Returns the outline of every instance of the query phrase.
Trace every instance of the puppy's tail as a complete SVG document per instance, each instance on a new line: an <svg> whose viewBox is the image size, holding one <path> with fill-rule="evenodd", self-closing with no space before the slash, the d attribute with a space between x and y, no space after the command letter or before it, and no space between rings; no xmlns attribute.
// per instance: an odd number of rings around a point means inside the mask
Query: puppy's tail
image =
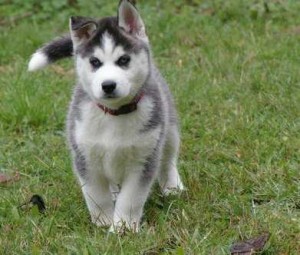
<svg viewBox="0 0 300 255"><path fill-rule="evenodd" d="M59 38L58 38L45 45L39 49L32 55L28 65L28 70L31 71L35 71L41 69L54 62L63 58L70 57L73 55L73 46L72 41L70 36L64 36Z"/></svg>

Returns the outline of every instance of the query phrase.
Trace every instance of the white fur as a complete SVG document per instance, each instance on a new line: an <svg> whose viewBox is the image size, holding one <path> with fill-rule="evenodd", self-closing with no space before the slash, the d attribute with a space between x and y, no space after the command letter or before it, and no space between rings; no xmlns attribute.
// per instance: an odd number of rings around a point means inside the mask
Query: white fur
<svg viewBox="0 0 300 255"><path fill-rule="evenodd" d="M136 184L141 181L143 166L151 151L155 148L162 127L158 127L145 135L139 132L145 123L142 121L148 119L153 107L151 100L148 98L143 98L137 111L127 116L120 116L118 117L107 115L103 112L93 103L86 103L81 106L83 119L81 121L77 121L75 126L76 142L89 163L89 180L85 181L79 177L86 202L91 214L93 222L98 225L111 225L118 228L124 223L126 227L134 231L138 231L139 223L142 213L143 204L150 190L148 186L142 187ZM114 208L110 187L114 186L122 184L122 188L117 200Z"/></svg>
<svg viewBox="0 0 300 255"><path fill-rule="evenodd" d="M160 126L145 134L140 133L152 113L153 103L147 96L142 98L136 111L130 114L116 117L105 113L97 107L98 102L110 108L117 108L131 101L147 78L149 67L147 52L143 51L137 54L130 54L131 59L128 68L122 68L115 64L119 58L126 53L122 46L116 46L110 34L104 33L102 40L102 46L95 49L92 55L100 60L103 64L99 69L93 70L89 61L89 57L83 58L77 56L76 67L79 79L84 89L93 100L80 106L82 119L75 124L75 142L86 159L89 176L87 181L78 175L82 188L83 193L93 221L96 225L109 225L118 229L125 223L126 227L134 231L138 229L144 203L150 190L151 182L143 186L139 184L141 182L145 163L157 145L161 130ZM108 80L113 80L117 85L115 92L118 98L106 99L101 84ZM112 196L111 189L118 186L123 186L117 198ZM114 205L112 200L116 201Z"/></svg>
<svg viewBox="0 0 300 255"><path fill-rule="evenodd" d="M49 64L48 58L47 57L43 52L37 51L37 52L33 54L29 62L28 67L28 71L35 71L43 68Z"/></svg>

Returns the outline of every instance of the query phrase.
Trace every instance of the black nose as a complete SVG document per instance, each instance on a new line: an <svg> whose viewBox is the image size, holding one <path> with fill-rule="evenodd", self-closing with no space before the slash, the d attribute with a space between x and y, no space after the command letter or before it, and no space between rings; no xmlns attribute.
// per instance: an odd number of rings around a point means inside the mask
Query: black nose
<svg viewBox="0 0 300 255"><path fill-rule="evenodd" d="M115 90L116 86L116 82L109 80L108 81L104 81L102 84L102 89L106 94L110 94Z"/></svg>

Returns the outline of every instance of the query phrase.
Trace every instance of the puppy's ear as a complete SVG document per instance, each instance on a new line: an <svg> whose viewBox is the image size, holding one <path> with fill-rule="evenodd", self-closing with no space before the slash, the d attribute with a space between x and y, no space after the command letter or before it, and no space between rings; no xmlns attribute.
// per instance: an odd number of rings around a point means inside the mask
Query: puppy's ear
<svg viewBox="0 0 300 255"><path fill-rule="evenodd" d="M119 5L118 12L118 23L119 27L123 28L126 32L132 34L132 35L140 38L141 39L148 41L147 36L145 30L145 26L143 21L137 10L133 4L130 1L126 0L121 0Z"/></svg>
<svg viewBox="0 0 300 255"><path fill-rule="evenodd" d="M77 17L71 17L70 20L70 31L73 44L74 50L81 44L91 38L97 29L97 24L95 20L88 18L76 16Z"/></svg>

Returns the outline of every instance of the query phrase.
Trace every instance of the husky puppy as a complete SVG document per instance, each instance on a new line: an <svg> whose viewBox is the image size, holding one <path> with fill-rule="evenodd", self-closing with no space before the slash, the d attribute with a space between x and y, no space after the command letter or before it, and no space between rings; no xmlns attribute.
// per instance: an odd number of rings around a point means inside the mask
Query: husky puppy
<svg viewBox="0 0 300 255"><path fill-rule="evenodd" d="M98 20L81 17L71 17L70 22L70 35L53 41L38 50L32 57L29 63L29 70L33 71L44 67L48 64L62 58L74 55L78 81L75 88L67 119L67 134L74 165L74 171L79 181L93 223L99 226L111 226L112 231L125 227L133 231L138 231L143 208L153 183L157 179L164 194L184 189L177 168L177 160L180 140L179 136L177 119L173 101L167 85L154 64L151 55L149 41L145 31L145 26L135 6L127 0L120 0L117 17L109 17Z"/></svg>

